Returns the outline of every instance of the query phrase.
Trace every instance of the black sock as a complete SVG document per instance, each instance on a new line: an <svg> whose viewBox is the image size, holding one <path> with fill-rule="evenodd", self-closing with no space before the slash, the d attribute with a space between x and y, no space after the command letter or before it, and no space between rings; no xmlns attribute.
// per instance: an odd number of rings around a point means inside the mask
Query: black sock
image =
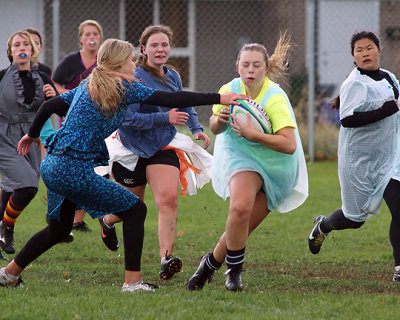
<svg viewBox="0 0 400 320"><path fill-rule="evenodd" d="M221 268L222 264L217 261L216 260L213 254L213 252L211 252L207 257L205 266L207 267L211 270L217 270Z"/></svg>
<svg viewBox="0 0 400 320"><path fill-rule="evenodd" d="M337 209L322 221L320 225L320 230L325 233L328 233L333 230L337 230L350 229L350 228L355 229L359 228L365 223L363 222L356 222L349 219L344 216L342 209Z"/></svg>
<svg viewBox="0 0 400 320"><path fill-rule="evenodd" d="M244 261L245 253L245 248L237 250L231 250L227 249L227 253L226 256L225 261L227 265L228 269L241 269L243 265Z"/></svg>

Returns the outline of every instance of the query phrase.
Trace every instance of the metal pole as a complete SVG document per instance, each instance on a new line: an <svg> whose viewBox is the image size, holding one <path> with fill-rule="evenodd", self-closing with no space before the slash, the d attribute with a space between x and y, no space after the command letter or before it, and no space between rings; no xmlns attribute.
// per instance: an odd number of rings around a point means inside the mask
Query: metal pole
<svg viewBox="0 0 400 320"><path fill-rule="evenodd" d="M189 55L189 90L195 90L196 86L196 29L196 5L194 0L190 0L188 8L188 45L190 54Z"/></svg>
<svg viewBox="0 0 400 320"><path fill-rule="evenodd" d="M126 22L126 11L125 0L120 0L119 3L119 39L124 40L126 39L126 28L125 30Z"/></svg>
<svg viewBox="0 0 400 320"><path fill-rule="evenodd" d="M309 162L314 162L314 107L315 85L315 19L315 0L307 0L306 7L307 5L307 19L306 42L306 51L308 75L308 146Z"/></svg>
<svg viewBox="0 0 400 320"><path fill-rule="evenodd" d="M59 0L53 0L52 11L53 19L52 23L53 33L53 41L52 46L53 54L52 65L52 69L54 70L58 63L60 55L59 40L60 39L59 28L60 21L59 10L60 5Z"/></svg>

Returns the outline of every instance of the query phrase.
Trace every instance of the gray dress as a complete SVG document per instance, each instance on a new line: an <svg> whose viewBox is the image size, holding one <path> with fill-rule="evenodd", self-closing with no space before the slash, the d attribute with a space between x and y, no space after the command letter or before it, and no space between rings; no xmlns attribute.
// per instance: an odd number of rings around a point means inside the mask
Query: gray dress
<svg viewBox="0 0 400 320"><path fill-rule="evenodd" d="M37 110L45 98L43 87L44 84L37 70L36 66L32 65L31 72L28 72L28 76L34 84L35 90L34 97L30 103L25 103L24 89L17 65L13 63L6 71L3 78L0 81L0 172L1 176L0 187L7 192L12 192L17 189L28 187L38 187L40 172L41 153L40 148L32 147L27 156L20 156L17 151L18 142L25 134L28 130Z"/></svg>
<svg viewBox="0 0 400 320"><path fill-rule="evenodd" d="M363 222L373 215L378 214L384 191L390 179L400 180L400 176L398 170L400 162L398 145L400 132L400 115L397 113L382 120L364 126L352 128L340 127L338 150L338 163L339 179L341 187L342 209L345 216L352 221ZM354 114L354 112L361 112L379 109L387 100L394 99L393 87L386 79L376 81L367 76L362 74L355 67L343 84L340 91L340 118L343 119ZM397 88L398 82L394 75L387 70L381 69L389 74Z"/></svg>

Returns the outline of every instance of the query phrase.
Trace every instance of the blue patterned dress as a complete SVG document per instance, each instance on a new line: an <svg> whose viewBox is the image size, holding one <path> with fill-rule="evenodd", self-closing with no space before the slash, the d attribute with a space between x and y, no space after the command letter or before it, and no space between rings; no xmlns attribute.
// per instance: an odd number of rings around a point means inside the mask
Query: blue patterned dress
<svg viewBox="0 0 400 320"><path fill-rule="evenodd" d="M96 174L94 168L100 165L107 165L109 156L104 140L120 126L125 116L128 104L144 102L156 91L136 82L130 83L123 81L126 92L124 103L115 114L107 115L99 109L91 99L87 87L87 80L78 87L60 96L70 107L62 127L46 140L47 153L42 162L41 169L42 178L47 187L48 193L48 212L51 219L60 219L60 209L63 202L66 198L77 205L77 209L84 209L94 218L107 214L121 212L132 208L138 199L133 193L111 181Z"/></svg>

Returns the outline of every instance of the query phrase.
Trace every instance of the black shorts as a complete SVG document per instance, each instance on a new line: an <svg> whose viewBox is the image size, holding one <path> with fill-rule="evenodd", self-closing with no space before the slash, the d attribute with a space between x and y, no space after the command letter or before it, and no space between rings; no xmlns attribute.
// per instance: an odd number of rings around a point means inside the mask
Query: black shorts
<svg viewBox="0 0 400 320"><path fill-rule="evenodd" d="M140 157L134 170L132 171L123 166L117 162L113 162L112 171L113 176L115 181L124 186L132 188L135 187L145 185L147 184L146 169L147 165L161 164L170 165L176 167L180 170L180 165L178 156L174 150L161 150L149 158L144 158Z"/></svg>

